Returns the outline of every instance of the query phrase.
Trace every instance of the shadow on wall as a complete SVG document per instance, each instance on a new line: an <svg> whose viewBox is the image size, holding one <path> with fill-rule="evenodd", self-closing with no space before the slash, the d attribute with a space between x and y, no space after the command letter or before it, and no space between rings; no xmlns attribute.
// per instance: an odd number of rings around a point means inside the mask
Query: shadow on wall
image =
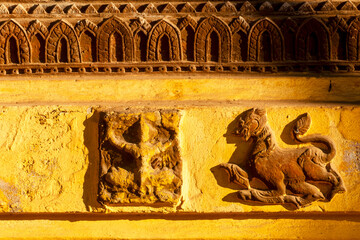
<svg viewBox="0 0 360 240"><path fill-rule="evenodd" d="M94 114L89 118L84 121L85 130L84 131L84 144L89 152L88 158L89 160L88 168L85 175L83 187L83 200L86 207L87 211L91 211L96 208L101 208L101 205L97 201L98 188L99 174L99 159L100 159L98 147L99 146L98 139L98 125L100 116L100 112L94 111Z"/></svg>
<svg viewBox="0 0 360 240"><path fill-rule="evenodd" d="M263 190L269 190L269 186L268 186L261 180L258 177L252 170L249 164L248 160L250 159L253 148L253 138L250 138L249 141L243 141L240 137L233 134L238 127L238 123L240 118L244 119L245 115L248 111L245 111L239 115L228 125L226 133L223 135L226 139L227 144L235 144L236 148L229 160L228 163L236 164L242 169L247 172L249 181L252 188ZM229 188L237 191L228 194L222 198L223 201L228 202L233 202L246 205L253 206L257 206L272 205L274 204L268 203L245 200L241 199L238 194L238 190L242 190L247 189L242 186L237 184L230 180L229 176L225 169L221 167L221 164L213 167L211 170L219 186L226 188ZM291 122L286 126L282 135L283 141L289 144L295 144L294 140L287 136L291 130L295 123L301 116L300 115L297 119ZM297 210L292 204L284 204L283 207L288 210Z"/></svg>
<svg viewBox="0 0 360 240"><path fill-rule="evenodd" d="M228 125L226 133L223 135L226 139L227 144L235 144L236 148L228 162L233 163L238 165L247 172L251 172L247 162L251 149L252 142L250 141L246 142L241 140L239 137L234 135L233 133L236 129L238 125L239 119L241 117L245 114L243 113L239 115ZM211 168L211 173L212 172L219 186L226 188L231 188L229 189L237 190L241 189L240 186L229 182L228 175L225 170L221 168L220 164Z"/></svg>

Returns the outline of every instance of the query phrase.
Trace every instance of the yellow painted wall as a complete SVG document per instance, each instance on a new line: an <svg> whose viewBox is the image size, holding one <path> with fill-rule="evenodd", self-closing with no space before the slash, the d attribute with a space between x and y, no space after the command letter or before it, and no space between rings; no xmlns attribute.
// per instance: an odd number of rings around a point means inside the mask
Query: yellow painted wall
<svg viewBox="0 0 360 240"><path fill-rule="evenodd" d="M271 238L284 239L300 238L313 239L351 239L360 237L360 209L358 205L360 196L360 126L359 122L360 80L356 77L336 77L268 76L264 77L223 75L209 77L184 75L171 75L165 76L111 76L102 75L86 76L23 77L19 79L8 77L0 80L0 212L0 238L135 238L170 239L197 238L205 239L232 238L257 239ZM243 163L250 145L228 135L228 127L238 115L251 107L263 107L267 109L269 124L276 134L276 139L281 147L292 148L299 146L287 144L286 126L302 113L308 112L313 120L309 133L320 133L331 137L335 142L338 150L333 164L345 181L347 193L336 195L332 202L317 202L308 207L298 210L278 205L243 204L237 201L232 195L236 190L226 187L226 175L216 167L221 163L228 162ZM96 202L99 163L98 140L98 129L99 111L114 108L120 111L129 108L139 111L161 109L179 109L182 113L180 128L180 141L183 164L183 180L182 197L177 206L160 208L150 207L104 207Z"/></svg>

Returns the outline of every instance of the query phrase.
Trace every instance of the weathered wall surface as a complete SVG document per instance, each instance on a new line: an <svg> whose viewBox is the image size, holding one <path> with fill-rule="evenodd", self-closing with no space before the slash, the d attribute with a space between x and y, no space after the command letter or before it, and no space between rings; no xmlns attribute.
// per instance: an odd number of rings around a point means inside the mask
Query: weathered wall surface
<svg viewBox="0 0 360 240"><path fill-rule="evenodd" d="M250 238L254 239L275 238L351 239L359 237L359 165L360 131L358 120L360 116L359 99L359 80L355 77L261 77L245 76L200 78L195 76L179 78L171 75L159 79L135 77L124 79L100 75L78 77L54 76L51 80L40 78L14 79L10 77L0 81L2 107L0 111L0 174L1 238L157 238ZM280 147L294 149L300 147L290 140L291 123L300 115L307 112L313 118L308 134L319 133L334 140L337 152L332 164L344 181L346 192L335 196L331 201L317 201L306 207L296 210L293 205L266 205L238 200L235 192L240 188L229 183L225 172L218 164L230 162L244 166L252 144L243 142L231 134L235 126L237 116L252 107L267 109L268 122ZM179 141L182 164L182 185L181 196L177 204L163 207L145 206L103 206L97 202L100 163L99 140L99 122L102 111L154 111L159 110L180 110Z"/></svg>

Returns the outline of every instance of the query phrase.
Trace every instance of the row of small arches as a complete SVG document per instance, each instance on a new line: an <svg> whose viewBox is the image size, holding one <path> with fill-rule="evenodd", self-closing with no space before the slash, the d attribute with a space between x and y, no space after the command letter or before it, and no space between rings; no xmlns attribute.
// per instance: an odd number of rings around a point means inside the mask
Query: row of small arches
<svg viewBox="0 0 360 240"><path fill-rule="evenodd" d="M360 60L359 19L353 20L346 29L339 27L331 33L322 21L314 18L306 20L296 29L288 22L280 28L271 20L267 18L259 20L250 28L243 19L235 20L239 22L230 26L217 17L206 18L198 24L190 20L179 28L168 20L161 20L147 30L141 26L133 30L124 22L115 16L103 22L100 27L87 20L81 20L74 29L67 21L59 21L49 30L37 20L26 30L14 20L9 20L0 26L0 64L37 63L68 63L91 62L127 62L162 61L230 62L253 61L266 62L292 60L346 60L355 61Z"/></svg>

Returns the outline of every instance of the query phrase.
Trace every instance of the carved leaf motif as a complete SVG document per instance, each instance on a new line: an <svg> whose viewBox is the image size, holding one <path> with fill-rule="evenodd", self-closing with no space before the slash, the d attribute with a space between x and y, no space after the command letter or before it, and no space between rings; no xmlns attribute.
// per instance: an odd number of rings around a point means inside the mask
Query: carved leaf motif
<svg viewBox="0 0 360 240"><path fill-rule="evenodd" d="M341 6L340 5L340 10L345 11L343 10L348 11L357 10L356 6L350 1L345 2L344 4L340 4Z"/></svg>
<svg viewBox="0 0 360 240"><path fill-rule="evenodd" d="M120 13L120 10L116 7L118 6L116 6L112 3L111 3L107 5L103 11L103 13Z"/></svg>
<svg viewBox="0 0 360 240"><path fill-rule="evenodd" d="M13 9L12 14L27 14L27 12L24 7L20 4L19 4Z"/></svg>
<svg viewBox="0 0 360 240"><path fill-rule="evenodd" d="M241 12L246 13L256 12L256 8L248 1L247 1L241 6L240 10Z"/></svg>
<svg viewBox="0 0 360 240"><path fill-rule="evenodd" d="M33 9L31 13L34 14L45 14L47 13L45 9L39 4L37 5L33 8Z"/></svg>
<svg viewBox="0 0 360 240"><path fill-rule="evenodd" d="M287 2L286 2L279 8L279 12L293 12L294 10L294 8Z"/></svg>
<svg viewBox="0 0 360 240"><path fill-rule="evenodd" d="M314 11L314 10L311 5L307 2L304 3L299 7L298 12L303 13L313 13Z"/></svg>
<svg viewBox="0 0 360 240"><path fill-rule="evenodd" d="M132 5L134 4L129 3L125 5L122 10L123 13L137 13L137 12L136 8Z"/></svg>
<svg viewBox="0 0 360 240"><path fill-rule="evenodd" d="M309 114L307 113L306 113L302 115L296 123L294 130L296 134L301 135L305 134L309 129L311 124L311 118Z"/></svg>
<svg viewBox="0 0 360 240"><path fill-rule="evenodd" d="M177 11L175 7L170 3L169 3L164 6L163 7L161 11L161 13L177 13Z"/></svg>
<svg viewBox="0 0 360 240"><path fill-rule="evenodd" d="M180 12L185 13L194 13L195 11L194 7L188 2L186 2L181 8Z"/></svg>
<svg viewBox="0 0 360 240"><path fill-rule="evenodd" d="M219 166L225 169L229 175L229 181L239 185L245 188L249 189L250 187L249 179L248 178L248 174L236 164L226 163L224 163Z"/></svg>
<svg viewBox="0 0 360 240"><path fill-rule="evenodd" d="M333 4L329 1L326 2L321 4L320 5L320 11L332 11L336 10L336 9Z"/></svg>
<svg viewBox="0 0 360 240"><path fill-rule="evenodd" d="M57 4L53 6L50 12L52 14L63 14L63 12L62 8L58 5Z"/></svg>
<svg viewBox="0 0 360 240"><path fill-rule="evenodd" d="M217 12L216 8L215 7L212 3L208 1L208 2L205 3L201 9L201 12Z"/></svg>
<svg viewBox="0 0 360 240"><path fill-rule="evenodd" d="M2 3L0 6L0 14L9 14L8 8L4 5Z"/></svg>
<svg viewBox="0 0 360 240"><path fill-rule="evenodd" d="M82 12L75 6L77 5L73 4L67 7L66 8L66 13L69 14L79 14Z"/></svg>
<svg viewBox="0 0 360 240"><path fill-rule="evenodd" d="M270 2L267 1L265 2L259 7L259 11L273 11L274 9Z"/></svg>
<svg viewBox="0 0 360 240"><path fill-rule="evenodd" d="M235 6L231 2L227 1L226 3L221 6L220 11L221 12L229 12L229 13L233 12L237 12L237 10Z"/></svg>
<svg viewBox="0 0 360 240"><path fill-rule="evenodd" d="M94 6L92 4L88 4L90 5L85 6L83 12L89 14L91 14L98 13Z"/></svg>
<svg viewBox="0 0 360 240"><path fill-rule="evenodd" d="M150 3L149 5L148 3L142 13L153 14L159 13L157 9L154 4Z"/></svg>

